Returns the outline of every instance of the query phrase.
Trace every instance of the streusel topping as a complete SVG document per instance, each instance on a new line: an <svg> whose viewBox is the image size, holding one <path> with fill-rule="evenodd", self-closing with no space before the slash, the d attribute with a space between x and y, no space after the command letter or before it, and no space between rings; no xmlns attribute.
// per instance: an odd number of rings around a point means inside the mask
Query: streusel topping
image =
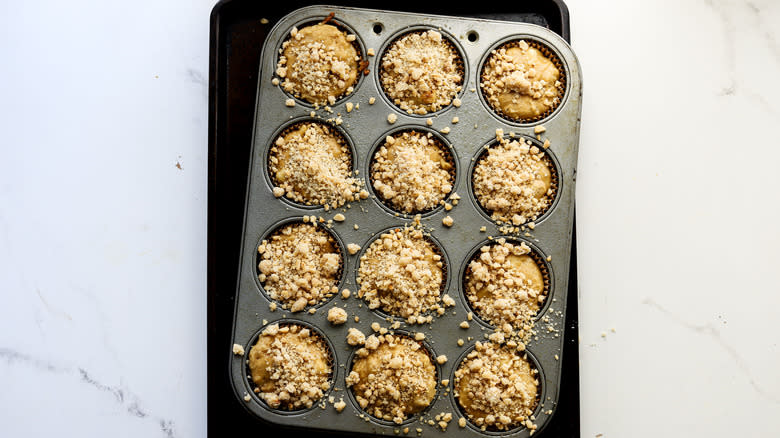
<svg viewBox="0 0 780 438"><path fill-rule="evenodd" d="M271 299L281 302L283 308L287 308L294 312L302 311L307 305L314 305L338 292L337 286L342 262L342 256L334 239L327 231L312 225L299 223L291 223L283 226L258 246L259 259L258 270L258 278Z"/></svg>
<svg viewBox="0 0 780 438"><path fill-rule="evenodd" d="M436 111L450 104L462 88L463 78L462 59L451 43L438 32L433 30L408 33L395 41L385 52L381 62L380 81L385 92L398 107L407 112L421 114Z"/></svg>

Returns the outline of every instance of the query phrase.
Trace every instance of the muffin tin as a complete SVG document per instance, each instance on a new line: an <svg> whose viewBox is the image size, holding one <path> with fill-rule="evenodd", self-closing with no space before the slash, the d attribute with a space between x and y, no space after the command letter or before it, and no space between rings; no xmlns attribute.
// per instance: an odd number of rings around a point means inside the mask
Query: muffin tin
<svg viewBox="0 0 780 438"><path fill-rule="evenodd" d="M453 394L454 372L462 358L494 330L475 315L467 330L459 327L471 310L463 291L463 275L473 252L503 235L476 201L471 190L471 169L486 145L493 143L497 129L524 136L541 146L534 133L535 126L544 126L552 145L546 151L556 165L558 175L556 197L550 209L536 221L535 227L507 237L526 242L545 262L549 280L548 298L535 319L536 333L527 345L526 354L539 371L540 397L535 413L538 437L554 413L558 401L569 268L581 102L581 72L575 55L563 39L545 28L530 24L327 6L311 6L297 10L278 21L267 36L261 57L249 182L246 199L243 237L233 323L233 343L243 346L247 354L265 325L280 322L297 322L317 328L334 353L333 385L328 395L310 409L294 411L271 410L256 394L247 375L246 356L230 354L230 376L236 396L253 415L275 424L334 431L392 435L409 426L409 435L440 434L441 430L428 424L439 413L453 414L445 434L466 437L494 435L531 436L531 431L523 426L502 432L482 431L470 422L462 429L457 420L463 415ZM377 234L387 229L411 224L413 217L394 212L373 195L346 208L330 209L301 205L274 196L266 162L268 149L280 131L291 122L312 119L321 120L341 118L340 130L344 132L353 154L352 167L368 180L371 155L378 141L401 128L441 130L449 126L450 132L440 135L455 153L456 182L453 191L462 198L450 212L438 207L422 215L420 221L443 250L448 275L445 292L457 303L429 324L418 325L371 310L357 295L356 274L359 258ZM433 356L446 355L449 361L437 366L438 380L449 379L449 387L439 387L435 401L423 412L401 425L386 423L367 414L355 402L344 382L354 349L346 343L347 328L354 327L369 336L374 321L387 328L394 322L400 323L399 332L422 332ZM270 302L256 276L257 247L262 238L281 224L307 215L331 219L339 212L347 218L344 222L333 222L329 228L345 254L339 290L347 287L353 295L345 301L339 293L299 313L269 308ZM296 99L293 107L284 106L290 96L272 83L279 49L293 27L324 20L333 11L335 22L353 30L364 54L372 47L376 55L367 57L369 73L361 77L352 94L338 100L330 112ZM406 30L417 30L422 27L444 31L464 56L465 77L459 109L451 105L430 115L410 115L398 109L383 93L376 74L384 46ZM546 47L559 58L566 78L565 92L556 110L539 122L524 124L507 121L489 108L479 89L480 67L492 49L514 39L532 40ZM333 327L327 320L327 311L335 306L344 308L349 315L348 323ZM339 414L328 401L329 396L346 401L346 408ZM343 250L349 242L359 244L363 249L351 257ZM455 219L452 228L441 224L445 215ZM398 117L394 125L387 122L389 113ZM347 102L360 106L347 113ZM428 118L433 119L433 126L425 125ZM456 115L460 123L451 123ZM458 338L466 342L458 347Z"/></svg>

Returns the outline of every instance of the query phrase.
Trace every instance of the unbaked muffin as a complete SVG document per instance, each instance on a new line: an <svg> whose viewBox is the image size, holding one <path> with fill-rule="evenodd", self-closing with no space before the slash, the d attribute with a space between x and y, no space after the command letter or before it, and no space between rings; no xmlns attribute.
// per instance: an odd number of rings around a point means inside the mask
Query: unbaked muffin
<svg viewBox="0 0 780 438"><path fill-rule="evenodd" d="M286 129L276 138L269 152L268 167L271 179L274 185L274 195L284 196L295 202L308 205L326 205L334 209L358 198L360 190L360 181L353 176L351 152L344 138L337 129L323 123L315 122L300 122Z"/></svg>
<svg viewBox="0 0 780 438"><path fill-rule="evenodd" d="M537 314L548 294L545 274L535 258L538 258L524 242L510 242L501 237L497 242L483 246L469 263L465 275L465 295L477 315L499 328L509 325L504 331L516 333L523 340L530 337L533 317Z"/></svg>
<svg viewBox="0 0 780 438"><path fill-rule="evenodd" d="M436 393L437 373L428 351L421 343L403 335L371 335L365 339L365 346L358 350L350 372L346 379L346 383L351 389L359 405L367 412L375 417L400 424L410 416L423 411L433 400Z"/></svg>
<svg viewBox="0 0 780 438"><path fill-rule="evenodd" d="M293 27L289 39L282 44L282 52L277 65L276 74L282 78L281 86L287 92L310 103L320 105L332 104L343 95L351 93L358 77L360 56L353 43L355 36L346 33L334 25L320 23L298 29Z"/></svg>
<svg viewBox="0 0 780 438"><path fill-rule="evenodd" d="M524 425L532 431L537 428L531 418L538 402L539 383L537 377L538 372L528 359L521 356L516 350L490 342L477 342L474 350L467 355L455 372L455 395L461 408L472 423L484 430L507 430Z"/></svg>
<svg viewBox="0 0 780 438"><path fill-rule="evenodd" d="M407 319L409 323L418 323L430 322L431 316L423 316L427 312L438 310L443 313L444 309L441 304L441 294L446 278L446 272L439 250L419 227L406 227L391 230L384 233L372 242L360 259L357 281L359 285L358 296L366 300L370 309L379 308L389 314Z"/></svg>
<svg viewBox="0 0 780 438"><path fill-rule="evenodd" d="M479 158L474 168L472 178L474 194L479 204L489 212L494 220L520 225L533 221L545 213L552 204L556 191L554 167L550 159L543 150L522 137L508 138L499 137L497 142L488 148Z"/></svg>
<svg viewBox="0 0 780 438"><path fill-rule="evenodd" d="M393 103L401 109L410 113L423 114L436 111L450 104L461 90L463 83L463 60L453 44L439 32L434 30L410 32L395 40L388 48L382 56L379 75L382 88Z"/></svg>
<svg viewBox="0 0 780 438"><path fill-rule="evenodd" d="M342 255L338 245L330 233L319 227L309 224L296 222L284 225L274 232L258 246L258 278L271 299L280 302L282 307L293 312L301 311L309 305L315 305L336 293L342 267Z"/></svg>
<svg viewBox="0 0 780 438"><path fill-rule="evenodd" d="M489 105L500 115L514 121L523 122L530 122L538 120L551 113L561 101L565 79L560 68L560 62L555 55L538 43L520 40L506 43L491 53L483 67L480 86Z"/></svg>
<svg viewBox="0 0 780 438"><path fill-rule="evenodd" d="M322 338L308 328L295 324L282 325L272 324L264 329L249 354L249 367L252 380L255 385L255 393L271 407L286 410L309 408L321 398L331 385L332 367L332 359L329 349Z"/></svg>
<svg viewBox="0 0 780 438"><path fill-rule="evenodd" d="M433 209L442 203L451 192L455 181L455 169L452 156L448 148L433 133L412 130L395 133L391 136L387 136L382 146L378 148L374 154L371 166L371 183L378 196L393 209L406 214L421 213Z"/></svg>

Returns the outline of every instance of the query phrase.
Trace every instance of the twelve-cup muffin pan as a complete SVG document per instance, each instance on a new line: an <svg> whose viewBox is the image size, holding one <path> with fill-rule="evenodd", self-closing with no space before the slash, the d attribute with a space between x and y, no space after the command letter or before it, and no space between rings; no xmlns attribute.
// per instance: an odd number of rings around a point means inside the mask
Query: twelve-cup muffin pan
<svg viewBox="0 0 780 438"><path fill-rule="evenodd" d="M564 321L571 242L581 102L581 74L578 62L569 45L552 31L532 24L328 6L311 6L297 10L278 21L266 39L261 57L250 173L245 208L244 230L233 326L233 343L243 346L247 355L230 354L230 372L235 394L250 412L271 423L324 430L391 435L409 428L410 436L443 433L428 422L440 413L452 413L453 419L444 433L457 436L506 435L528 437L532 431L523 426L504 431L482 430L470 422L459 428L458 419L464 416L453 394L454 371L477 341L485 341L494 328L474 314L467 330L460 326L472 310L464 293L464 278L468 263L479 248L502 237L527 243L544 273L549 295L535 318L535 332L523 353L538 371L539 400L533 417L538 437L556 410L561 371ZM403 319L390 317L379 309L371 310L357 295L356 274L361 254L381 231L410 225L415 219L383 204L370 187L369 170L372 154L380 140L401 129L431 130L453 151L456 171L455 186L447 201L457 192L461 199L449 212L440 206L422 214L419 221L440 248L447 278L444 290L456 303L428 324L407 324ZM355 348L346 344L347 329L355 327L368 336L375 322L388 329L395 322L398 334L424 332L424 344L433 357L445 355L449 361L436 365L438 380L449 379L449 386L438 385L436 397L428 408L399 425L375 418L361 409L345 384ZM278 134L294 122L312 120L334 124L339 119L336 129L343 133L353 154L352 165L372 196L337 209L301 205L273 195L267 163L268 150ZM326 219L322 224L333 236L343 257L338 291L347 288L353 293L347 300L336 294L296 314L279 306L274 312L257 276L258 244L282 224L301 220L305 215ZM555 198L547 212L537 219L534 227L503 235L506 228L494 222L473 196L470 173L486 147L495 142L497 128L505 134L525 137L541 148L545 138L552 144L545 151L555 166L556 182ZM273 409L255 394L245 365L249 351L265 325L296 323L315 328L333 354L332 384L324 398L310 408L296 411ZM352 93L339 99L331 108L316 107L290 95L273 83L280 48L293 28L326 20L333 12L330 22L354 34L369 71L360 77ZM432 28L451 40L463 57L464 86L458 96L462 103L425 115L411 115L398 109L383 93L377 73L384 48L402 33ZM565 78L565 91L557 108L543 119L532 123L518 123L505 119L491 109L480 92L480 69L490 52L504 43L522 39L543 46L558 58ZM329 308L343 307L349 315L347 323L336 327L326 321ZM347 408L338 413L327 399L344 400ZM350 242L362 246L362 250L351 256L345 249ZM441 223L446 215L455 221L450 228ZM337 213L346 216L343 222L330 221ZM538 140L534 129L541 126L546 129ZM391 113L398 119L393 124L387 121ZM346 103L351 103L354 109L348 113ZM294 98L294 107L284 104Z"/></svg>

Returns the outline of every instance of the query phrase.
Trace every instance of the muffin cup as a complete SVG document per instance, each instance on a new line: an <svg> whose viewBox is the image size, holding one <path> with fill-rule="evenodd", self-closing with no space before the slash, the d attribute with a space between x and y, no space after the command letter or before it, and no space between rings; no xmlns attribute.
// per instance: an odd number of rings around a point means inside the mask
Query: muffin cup
<svg viewBox="0 0 780 438"><path fill-rule="evenodd" d="M381 92L387 103L399 111L409 116L425 118L435 116L453 106L452 100L463 95L466 86L468 71L465 61L465 54L461 47L455 42L456 40L453 36L440 28L436 28L428 26L409 26L390 37L380 51L375 74L376 80ZM457 56L455 62L461 75L461 81L458 85L461 89L452 96L449 103L436 110L430 111L426 109L426 113L420 114L413 110L405 110L395 103L394 98L387 92L382 79L383 71L382 64L388 50L400 39L410 34L420 33L432 30L441 33L443 42L450 47Z"/></svg>
<svg viewBox="0 0 780 438"><path fill-rule="evenodd" d="M490 49L481 63L479 71L479 86L477 86L481 99L486 106L500 118L512 124L537 124L543 121L555 113L558 108L562 106L566 97L567 85L567 71L558 53L549 46L536 38L529 36L524 36L520 37L511 37L500 42ZM525 41L529 46L537 49L548 59L552 62L559 72L559 84L556 88L558 92L558 101L544 112L534 117L522 118L513 118L503 113L500 108L493 106L482 89L482 85L485 74L485 68L494 51L503 48L519 47L520 41Z"/></svg>
<svg viewBox="0 0 780 438"><path fill-rule="evenodd" d="M450 261L440 242L433 237L424 233L423 235L425 240L430 243L435 253L441 256L442 266L442 281L439 290L439 298L440 300L447 290L450 281L449 268ZM360 283L358 282L361 260L372 244L376 242L385 233L401 228L402 227L391 227L377 232L374 237L366 243L357 255L357 264L355 268L355 274L356 294L360 289ZM390 319L404 323L407 319L385 309L381 306L370 310L385 319ZM438 315L435 311L429 310L415 316L432 316L435 321ZM443 303L439 304L444 307ZM358 298L364 301L363 298Z"/></svg>
<svg viewBox="0 0 780 438"><path fill-rule="evenodd" d="M486 427L484 431L469 418L464 408L460 402L457 393L457 386L455 376L455 371L459 369L463 362L467 357L476 347L472 346L462 353L456 361L451 374L450 380L452 387L450 395L453 404L457 407L458 411L466 421L466 426L481 434L485 434L493 436L501 436L513 434L527 428L525 425L519 424L505 430L501 430L494 426ZM538 382L535 407L532 416L538 418L545 400L547 387L543 369L534 354L526 350L522 352L516 352L519 356L525 359L537 373L536 375Z"/></svg>
<svg viewBox="0 0 780 438"><path fill-rule="evenodd" d="M257 249L262 243L286 226L295 224L310 225L312 224L303 222L302 218L291 218L280 221L269 228L269 229L257 242L255 249L255 278L258 289L269 301L275 303L282 309L289 310L289 305L280 300L271 297L258 277L260 273L258 265L261 259ZM344 268L345 263L344 258L346 253L342 242L336 233L326 227L318 224L317 229L324 230L331 238L340 257L339 268L336 275L338 279L336 286L340 291L345 281ZM313 308L319 308L325 305L333 299L338 293L329 293L322 296L318 302L314 305L307 304L305 308L300 313L306 312Z"/></svg>
<svg viewBox="0 0 780 438"><path fill-rule="evenodd" d="M440 397L441 387L440 383L441 371L440 366L436 361L436 357L430 344L426 340L419 341L415 340L413 333L405 330L390 330L386 333L395 336L403 336L420 345L430 359L435 371L434 379L436 383L436 391L432 400L427 407L417 413L408 416L400 424L377 417L361 407L356 398L353 387L347 388L345 392L347 392L349 400L353 404L356 411L361 412L368 417L371 421L384 426L399 427L409 426L423 416L430 412L436 401ZM347 359L347 364L345 376L348 376L352 371L354 363L358 359L356 351L363 347L355 346Z"/></svg>
<svg viewBox="0 0 780 438"><path fill-rule="evenodd" d="M358 70L355 82L352 86L353 90L351 93L342 93L335 97L335 101L333 105L337 105L355 92L362 83L362 78L367 75L367 59L366 51L358 33L354 31L351 27L334 15L322 16L321 19L310 17L289 27L285 33L286 37L278 43L277 57L275 63L278 67L280 58L284 50L282 46L285 42L290 40L292 37L290 33L293 28L300 30L306 27L321 24L327 24L332 25L347 35L355 35L356 39L350 43L355 49L359 58L357 65ZM312 108L321 106L330 105L329 103L317 104L309 101L300 96L294 94L285 90L281 85L284 79L274 71L273 76L280 81L279 89L285 94L296 101L296 103Z"/></svg>
<svg viewBox="0 0 780 438"><path fill-rule="evenodd" d="M315 409L324 400L326 400L333 390L335 383L335 365L336 363L333 346L325 335L315 326L303 321L290 318L270 322L263 325L251 339L249 343L245 348L247 356L245 365L246 381L248 389L248 393L262 406L266 409L277 414L286 415L297 414ZM328 390L323 391L323 396L318 400L314 401L311 407L306 407L298 409L292 409L274 408L270 406L255 392L258 388L252 379L248 356L254 346L262 335L263 331L269 326L274 324L278 324L280 328L287 326L296 326L310 330L310 336L316 336L320 344L324 346L328 355L328 364L330 368L330 373L328 379L330 384Z"/></svg>
<svg viewBox="0 0 780 438"><path fill-rule="evenodd" d="M544 283L543 291L545 298L543 302L539 304L539 309L533 316L529 322L535 323L541 319L552 301L552 296L554 288L552 272L550 265L538 247L528 240L512 236L499 236L490 240L484 241L472 249L465 261L461 269L461 287L463 301L471 312L476 320L487 328L494 329L501 325L491 321L479 313L469 298L467 291L467 279L471 272L469 267L470 263L478 258L481 252L481 248L487 246L493 246L498 244L497 240L503 238L509 243L516 244L525 243L531 250L528 254L540 269Z"/></svg>
<svg viewBox="0 0 780 438"><path fill-rule="evenodd" d="M286 123L271 137L271 141L265 149L264 154L265 172L269 185L273 188L279 186L275 173L272 171L270 158L272 157L271 149L275 147L274 143L278 138L288 134L303 124L315 124L327 127L338 139L340 143L348 149L348 167L353 177L356 177L355 156L356 156L353 142L345 130L339 126L325 121L306 116L294 119ZM324 208L324 204L298 202L284 195L278 198L292 205L300 208L309 209L319 209Z"/></svg>
<svg viewBox="0 0 780 438"><path fill-rule="evenodd" d="M543 211L538 214L536 218L516 227L519 230L516 232L524 231L528 223L539 224L554 210L559 198L560 174L560 166L550 148L545 149L542 142L530 136L516 133L513 139L508 133L503 136L504 140L520 139L527 140L544 152L542 160L546 163L551 175L551 183L550 187L551 193L545 196L549 201L548 207ZM493 212L483 205L476 193L474 185L474 174L477 167L488 155L489 149L501 145L495 138L479 150L470 170L469 175L469 192L475 203L486 217L499 225L503 225L515 227L510 221L497 220L493 218ZM510 234L505 229L501 231L506 234Z"/></svg>
<svg viewBox="0 0 780 438"><path fill-rule="evenodd" d="M418 214L422 216L428 216L437 212L444 208L444 204L455 191L458 179L458 161L452 146L441 134L431 129L415 125L413 126L401 126L385 133L375 143L369 154L370 157L366 171L368 178L367 185L369 191L382 207L395 214L403 215L405 217L412 217ZM432 134L437 146L451 167L449 172L450 176L450 182L453 188L450 193L446 194L434 207L423 210L415 210L408 213L395 206L374 189L374 184L373 167L376 161L376 155L381 147L385 144L385 140L387 136L393 137L406 132L415 132L423 134Z"/></svg>

